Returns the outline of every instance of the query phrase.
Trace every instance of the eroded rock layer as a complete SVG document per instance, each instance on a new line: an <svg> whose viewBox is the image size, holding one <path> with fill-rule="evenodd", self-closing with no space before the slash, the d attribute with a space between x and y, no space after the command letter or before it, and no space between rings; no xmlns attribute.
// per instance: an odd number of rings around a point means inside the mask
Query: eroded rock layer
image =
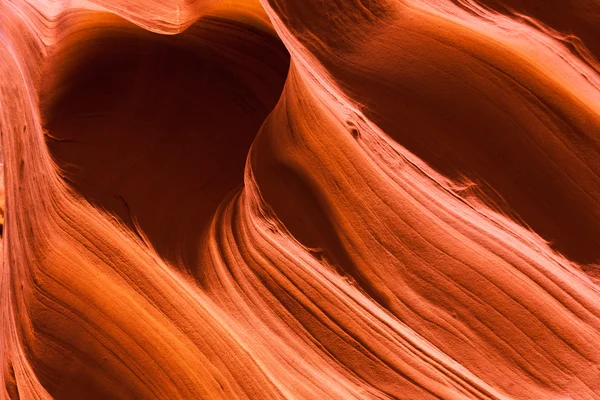
<svg viewBox="0 0 600 400"><path fill-rule="evenodd" d="M0 0L0 123L3 167L0 367L1 399L393 398L404 399L447 398L600 399L600 79L599 48L600 4L595 0L569 2L442 0L316 0L74 1Z"/></svg>

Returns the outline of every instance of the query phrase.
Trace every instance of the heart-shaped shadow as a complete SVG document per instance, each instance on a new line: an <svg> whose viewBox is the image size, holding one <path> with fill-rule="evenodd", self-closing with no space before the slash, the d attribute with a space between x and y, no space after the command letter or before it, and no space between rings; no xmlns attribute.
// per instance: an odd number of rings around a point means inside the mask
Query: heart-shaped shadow
<svg viewBox="0 0 600 400"><path fill-rule="evenodd" d="M249 148L261 126L280 96L289 66L289 56L282 43L274 35L244 23L208 16L197 22L181 34L170 36L151 33L115 17L102 14L102 23L78 23L58 42L47 64L40 89L41 109L49 148L64 176L78 192L94 204L116 215L127 224L137 227L161 255L185 268L194 269L201 237L218 205L229 192L242 184L245 163Z"/></svg>

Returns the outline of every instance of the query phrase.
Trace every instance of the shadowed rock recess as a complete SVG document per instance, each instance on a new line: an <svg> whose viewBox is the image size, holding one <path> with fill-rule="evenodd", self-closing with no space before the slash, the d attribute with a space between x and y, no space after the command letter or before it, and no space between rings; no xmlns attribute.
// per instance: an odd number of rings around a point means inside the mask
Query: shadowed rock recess
<svg viewBox="0 0 600 400"><path fill-rule="evenodd" d="M0 399L467 399L600 399L600 29L599 0L547 1L521 0L0 0L0 117L2 178L0 182Z"/></svg>

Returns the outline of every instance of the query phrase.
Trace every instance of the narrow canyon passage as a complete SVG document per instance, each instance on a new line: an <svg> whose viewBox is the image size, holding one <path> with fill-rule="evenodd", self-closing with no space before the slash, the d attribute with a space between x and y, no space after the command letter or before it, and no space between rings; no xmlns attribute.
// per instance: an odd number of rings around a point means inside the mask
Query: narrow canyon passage
<svg viewBox="0 0 600 400"><path fill-rule="evenodd" d="M0 276L0 400L100 399L600 399L600 64L597 58L600 1L456 0L0 0L0 133L4 176Z"/></svg>

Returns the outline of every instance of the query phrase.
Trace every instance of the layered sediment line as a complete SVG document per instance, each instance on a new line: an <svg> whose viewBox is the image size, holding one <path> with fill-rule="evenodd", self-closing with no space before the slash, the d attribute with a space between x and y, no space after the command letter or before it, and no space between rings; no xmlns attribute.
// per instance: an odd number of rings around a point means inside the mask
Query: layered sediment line
<svg viewBox="0 0 600 400"><path fill-rule="evenodd" d="M5 197L2 241L0 397L9 399L208 398L499 398L600 398L600 291L598 285L600 82L595 33L599 4L583 1L572 7L536 8L525 2L421 1L199 1L191 2L61 2L5 1L0 4L0 115Z"/></svg>

